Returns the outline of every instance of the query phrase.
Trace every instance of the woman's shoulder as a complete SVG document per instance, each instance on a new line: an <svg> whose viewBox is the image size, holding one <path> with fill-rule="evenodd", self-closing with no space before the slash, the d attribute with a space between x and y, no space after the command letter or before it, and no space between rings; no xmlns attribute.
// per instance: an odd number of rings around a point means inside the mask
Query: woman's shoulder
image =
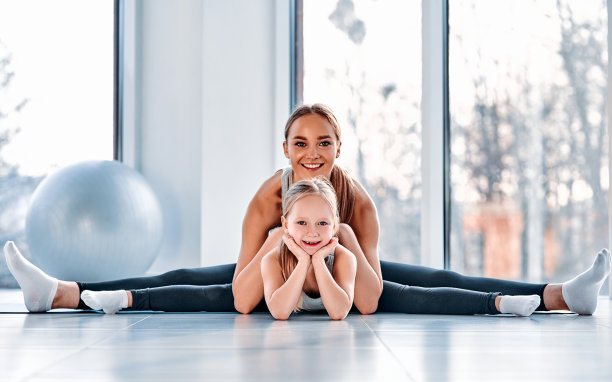
<svg viewBox="0 0 612 382"><path fill-rule="evenodd" d="M355 186L355 208L358 209L364 209L364 208L368 209L375 208L374 202L369 194L366 190L361 183L354 178L352 178L353 183Z"/></svg>

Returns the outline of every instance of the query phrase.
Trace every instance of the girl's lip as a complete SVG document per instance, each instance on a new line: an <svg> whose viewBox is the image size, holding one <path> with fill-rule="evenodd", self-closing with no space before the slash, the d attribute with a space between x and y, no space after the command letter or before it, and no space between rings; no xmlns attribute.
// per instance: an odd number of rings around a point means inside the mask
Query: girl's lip
<svg viewBox="0 0 612 382"><path fill-rule="evenodd" d="M313 247L319 245L321 241L315 242L310 243L303 240L302 241L304 245Z"/></svg>

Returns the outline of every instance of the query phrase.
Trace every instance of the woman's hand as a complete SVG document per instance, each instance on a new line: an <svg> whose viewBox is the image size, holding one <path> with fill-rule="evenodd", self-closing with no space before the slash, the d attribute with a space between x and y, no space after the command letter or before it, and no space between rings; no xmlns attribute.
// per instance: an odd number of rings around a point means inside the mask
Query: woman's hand
<svg viewBox="0 0 612 382"><path fill-rule="evenodd" d="M329 243L322 247L318 250L312 255L313 261L316 259L321 258L319 259L324 260L335 251L336 247L338 244L338 238L336 237L332 237Z"/></svg>
<svg viewBox="0 0 612 382"><path fill-rule="evenodd" d="M282 238L284 242L288 248L296 257L298 261L305 261L310 262L311 259L309 254L304 251L295 241L292 236L288 234L284 234Z"/></svg>

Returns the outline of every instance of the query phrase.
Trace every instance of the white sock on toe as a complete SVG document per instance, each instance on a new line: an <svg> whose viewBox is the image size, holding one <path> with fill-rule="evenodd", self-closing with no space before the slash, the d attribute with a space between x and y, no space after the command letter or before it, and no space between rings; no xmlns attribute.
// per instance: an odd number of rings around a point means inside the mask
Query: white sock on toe
<svg viewBox="0 0 612 382"><path fill-rule="evenodd" d="M530 316L540 304L540 297L537 295L529 295L525 296L501 296L500 304L500 313L510 313L522 316Z"/></svg>
<svg viewBox="0 0 612 382"><path fill-rule="evenodd" d="M610 274L611 264L611 257L610 252L606 249L602 249L596 256L595 260L592 266L584 272L574 278L562 284L562 294L565 301L571 311L581 314L593 314L596 310L599 291L606 277Z"/></svg>
<svg viewBox="0 0 612 382"><path fill-rule="evenodd" d="M102 291L94 291L86 290L81 293L82 300L90 307L96 310L102 310L107 314L113 314L120 310L128 307L128 298L126 290Z"/></svg>
<svg viewBox="0 0 612 382"><path fill-rule="evenodd" d="M26 307L31 312L42 312L50 310L58 287L58 280L48 275L28 261L19 251L12 241L8 241L4 247L4 251L7 264L10 271L17 281L22 290Z"/></svg>

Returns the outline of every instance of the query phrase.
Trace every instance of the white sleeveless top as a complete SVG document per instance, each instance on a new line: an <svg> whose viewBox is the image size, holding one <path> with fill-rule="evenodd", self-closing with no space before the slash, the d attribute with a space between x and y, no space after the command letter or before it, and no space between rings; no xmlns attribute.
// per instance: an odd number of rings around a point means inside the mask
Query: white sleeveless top
<svg viewBox="0 0 612 382"><path fill-rule="evenodd" d="M297 307L297 311L312 311L325 310L321 297L313 298L309 296L304 292L302 290L302 295L301 300ZM287 167L282 170L281 183L281 192L282 200L284 200L287 190L291 187L292 183L292 167ZM326 265L332 275L333 273L334 254L332 252L325 260Z"/></svg>

